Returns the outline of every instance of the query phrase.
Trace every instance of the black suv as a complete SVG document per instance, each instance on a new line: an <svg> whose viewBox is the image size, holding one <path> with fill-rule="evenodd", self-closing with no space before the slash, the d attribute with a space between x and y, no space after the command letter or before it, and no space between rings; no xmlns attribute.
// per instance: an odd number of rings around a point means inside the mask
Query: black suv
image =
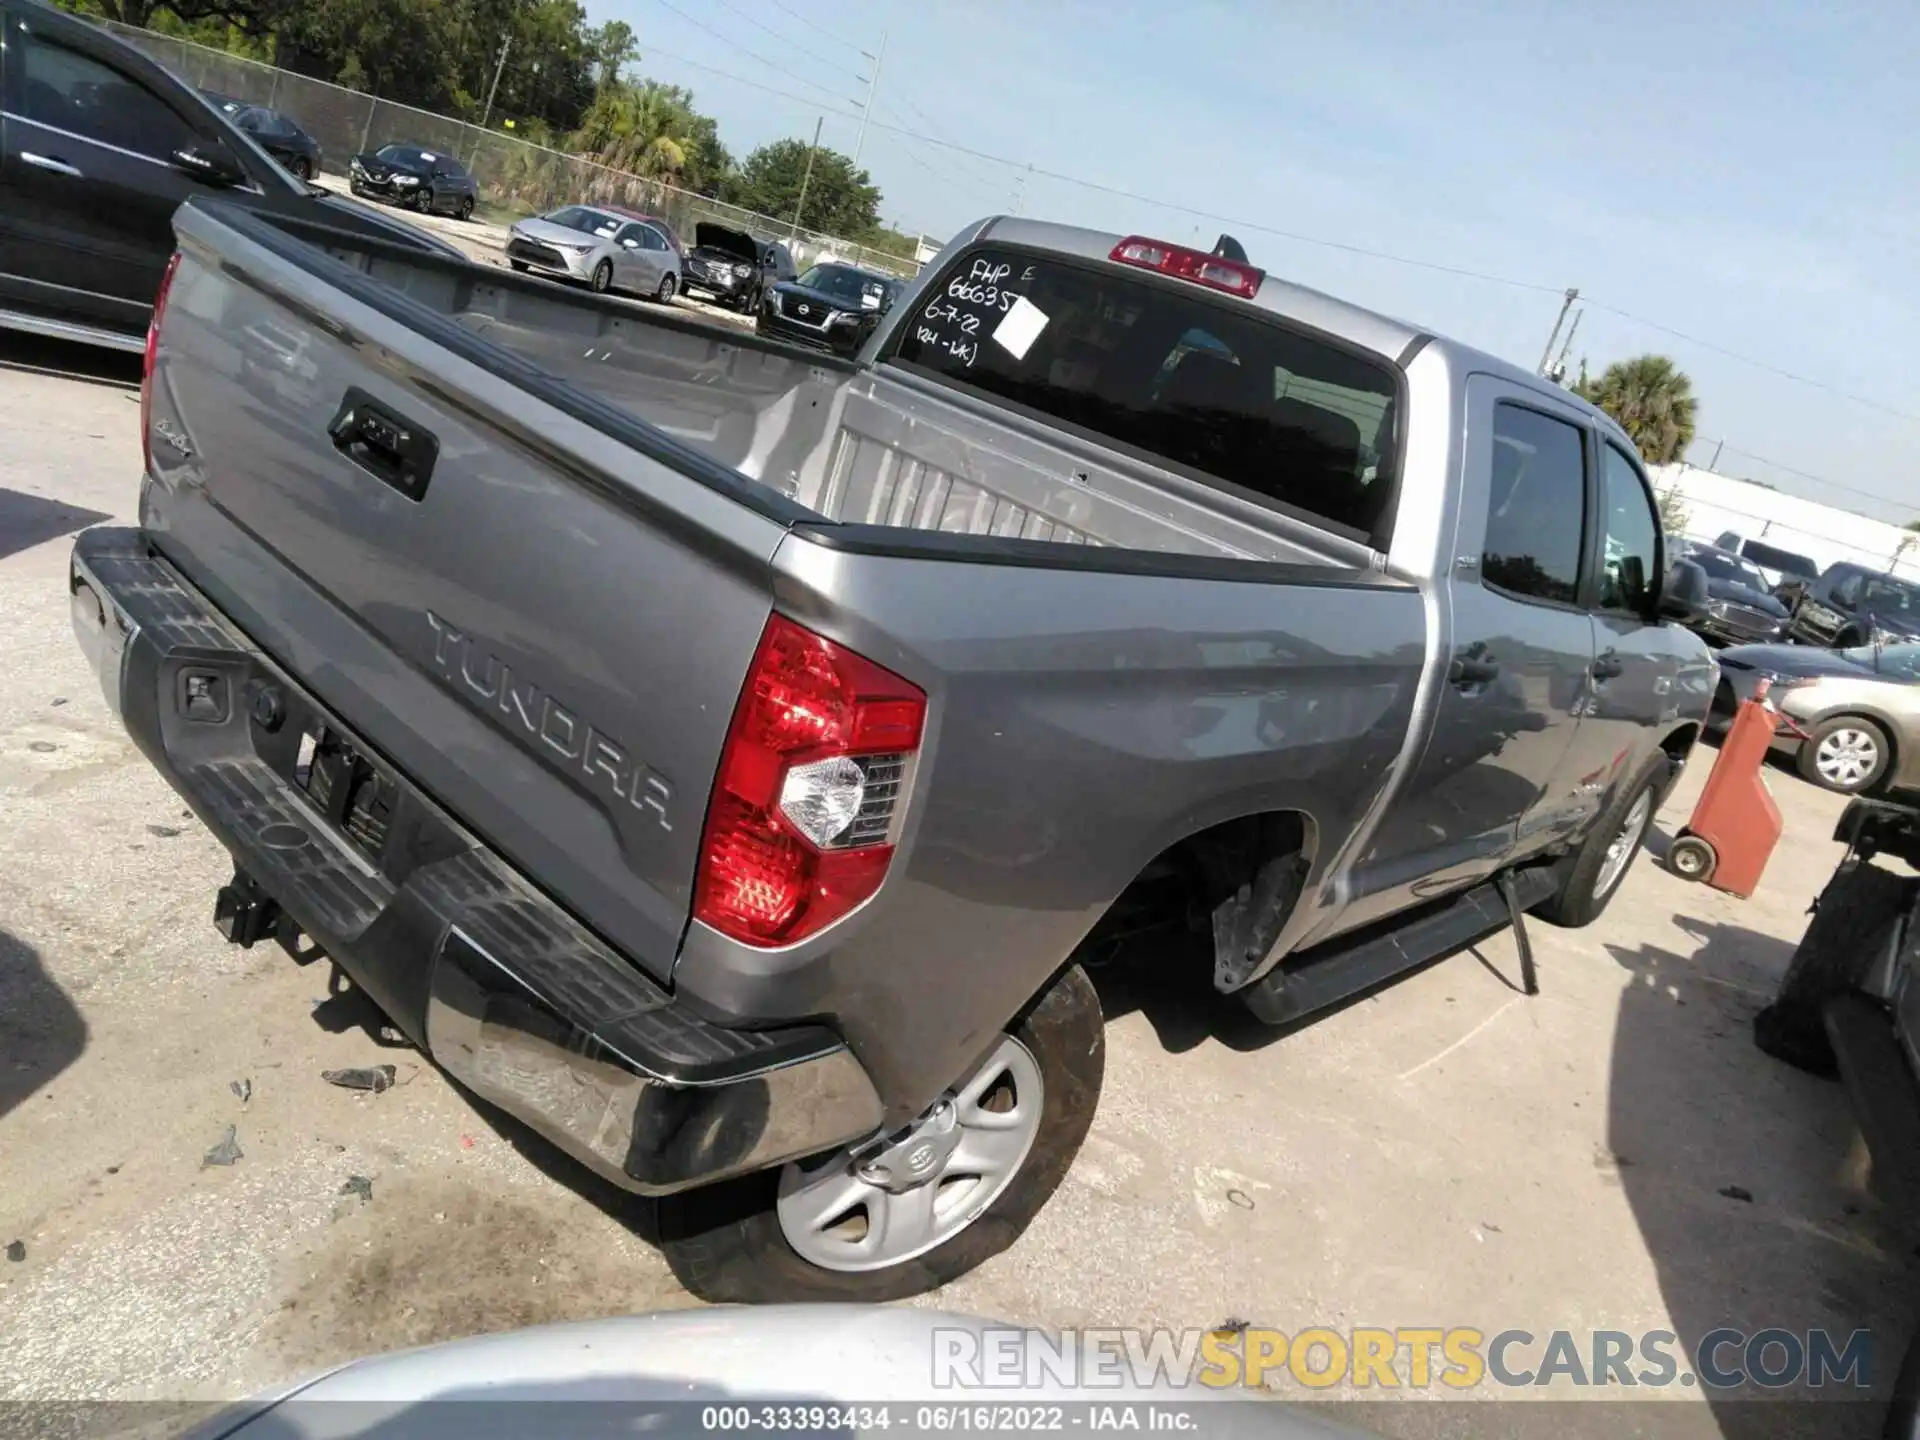
<svg viewBox="0 0 1920 1440"><path fill-rule="evenodd" d="M142 53L95 25L35 0L0 0L0 329L19 329L137 352L142 349L155 294L174 246L172 216L189 196L216 193L228 200L451 255L458 251L407 226L317 191L292 177L214 105Z"/></svg>
<svg viewBox="0 0 1920 1440"><path fill-rule="evenodd" d="M1884 640L1920 640L1920 585L1858 564L1844 562L1831 566L1799 593L1786 629L1789 640L1842 649Z"/></svg>
<svg viewBox="0 0 1920 1440"><path fill-rule="evenodd" d="M477 197L477 182L461 163L446 153L406 143L388 143L376 151L353 156L349 163L349 184L354 195L384 200L427 212L443 211L465 221L471 216Z"/></svg>
<svg viewBox="0 0 1920 1440"><path fill-rule="evenodd" d="M683 262L682 292L704 291L720 303L750 314L756 311L766 290L776 284L795 279L798 271L785 243L760 241L743 231L711 222L701 222L695 226L694 247Z"/></svg>

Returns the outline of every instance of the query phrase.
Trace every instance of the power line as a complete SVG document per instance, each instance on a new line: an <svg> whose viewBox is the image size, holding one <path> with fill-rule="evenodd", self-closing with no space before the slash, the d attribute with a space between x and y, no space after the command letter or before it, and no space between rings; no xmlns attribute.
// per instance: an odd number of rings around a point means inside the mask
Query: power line
<svg viewBox="0 0 1920 1440"><path fill-rule="evenodd" d="M955 168L964 173L972 175L997 194L1001 181L972 170L969 163L956 156L951 158ZM930 135L943 139L934 121L909 100L903 98L899 103L910 113L918 117ZM882 103L893 109L893 102L889 100ZM895 114L901 114L896 108Z"/></svg>
<svg viewBox="0 0 1920 1440"><path fill-rule="evenodd" d="M860 47L854 42L843 39L811 19L793 10L779 0L768 0L774 7L787 15L846 48L858 50Z"/></svg>
<svg viewBox="0 0 1920 1440"><path fill-rule="evenodd" d="M1404 255L1278 227L1124 189L1019 161L874 118L868 122L875 128L948 151L1114 197L1292 241L1386 262L1536 293L1562 295L1562 287ZM1920 415L1734 350L1588 296L1582 296L1590 306L1700 348L1909 423L1920 424ZM810 106L819 103L654 47L654 52L709 72ZM856 121L859 113L829 108L831 112ZM684 15L665 0L658 2Z"/></svg>
<svg viewBox="0 0 1920 1440"><path fill-rule="evenodd" d="M1594 307L1688 343L1794 382L1804 384L1857 404L1912 423L1920 424L1920 415L1904 411L1880 401L1741 353L1602 302L1589 300Z"/></svg>
<svg viewBox="0 0 1920 1440"><path fill-rule="evenodd" d="M1827 478L1769 458L1722 440L1717 442L1720 449L1804 480L1855 496L1894 506L1905 506L1911 503L1834 481Z"/></svg>
<svg viewBox="0 0 1920 1440"><path fill-rule="evenodd" d="M757 18L740 10L726 0L712 0L713 3L735 15L815 62L825 65L864 83L866 77L853 70L803 47L789 37L773 29Z"/></svg>
<svg viewBox="0 0 1920 1440"><path fill-rule="evenodd" d="M683 10L669 0L656 0L662 7L683 20L719 40L731 50L743 55L785 76L790 68L769 60L726 36L703 21ZM838 100L845 99L825 87L799 77L799 82ZM818 101L808 101L804 103L818 105ZM655 50L663 55L669 52ZM756 82L742 81L751 84Z"/></svg>

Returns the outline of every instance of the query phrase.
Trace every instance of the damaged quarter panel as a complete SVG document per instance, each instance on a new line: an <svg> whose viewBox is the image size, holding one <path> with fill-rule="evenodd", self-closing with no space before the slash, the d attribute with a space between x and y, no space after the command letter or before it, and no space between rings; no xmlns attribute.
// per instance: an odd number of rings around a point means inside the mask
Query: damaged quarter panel
<svg viewBox="0 0 1920 1440"><path fill-rule="evenodd" d="M836 995L847 1037L883 1093L918 1107L1033 995L1036 975L1065 960L1104 909L1149 860L1176 841L1224 820L1268 810L1302 810L1319 833L1343 837L1375 797L1404 738L1423 659L1421 598L1411 586L1306 567L1268 567L1264 583L963 564L849 553L794 536L776 556L778 608L924 686L930 698L929 731L895 875L873 904L816 945L748 954L695 923L675 978L679 991L725 1013L805 1015Z"/></svg>

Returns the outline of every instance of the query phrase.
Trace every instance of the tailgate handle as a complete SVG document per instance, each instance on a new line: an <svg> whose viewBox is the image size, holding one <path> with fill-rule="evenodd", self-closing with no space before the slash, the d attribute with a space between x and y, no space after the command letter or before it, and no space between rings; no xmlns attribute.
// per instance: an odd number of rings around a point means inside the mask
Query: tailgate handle
<svg viewBox="0 0 1920 1440"><path fill-rule="evenodd" d="M375 401L371 396L357 387L349 389L328 429L335 448L369 474L416 502L422 499L437 458L438 440L431 432Z"/></svg>

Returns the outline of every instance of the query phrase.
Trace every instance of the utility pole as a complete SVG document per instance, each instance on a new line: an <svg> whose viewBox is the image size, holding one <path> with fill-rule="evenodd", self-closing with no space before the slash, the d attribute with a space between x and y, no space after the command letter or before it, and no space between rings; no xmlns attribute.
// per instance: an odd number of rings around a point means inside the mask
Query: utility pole
<svg viewBox="0 0 1920 1440"><path fill-rule="evenodd" d="M1584 313L1584 308L1574 314L1572 323L1568 330L1550 374L1555 383L1564 383L1567 358Z"/></svg>
<svg viewBox="0 0 1920 1440"><path fill-rule="evenodd" d="M491 111L506 61L511 42L511 34L504 38L499 51L495 69L485 105L481 125L482 130L486 129L490 120Z"/></svg>
<svg viewBox="0 0 1920 1440"><path fill-rule="evenodd" d="M790 231L790 239L796 239L800 225L811 174L818 147L824 116L816 118L816 127L812 144L808 150L807 161L803 174L803 179Z"/></svg>
<svg viewBox="0 0 1920 1440"><path fill-rule="evenodd" d="M1569 288L1565 293L1562 306L1543 352L1538 369L1538 374L1546 375L1553 352L1553 348L1569 311L1579 294L1578 288Z"/></svg>
<svg viewBox="0 0 1920 1440"><path fill-rule="evenodd" d="M877 54L861 51L862 55L872 62L872 71L869 78L869 86L865 102L863 106L852 161L856 166L860 158L869 116L875 95L886 48L887 32L882 30Z"/></svg>

